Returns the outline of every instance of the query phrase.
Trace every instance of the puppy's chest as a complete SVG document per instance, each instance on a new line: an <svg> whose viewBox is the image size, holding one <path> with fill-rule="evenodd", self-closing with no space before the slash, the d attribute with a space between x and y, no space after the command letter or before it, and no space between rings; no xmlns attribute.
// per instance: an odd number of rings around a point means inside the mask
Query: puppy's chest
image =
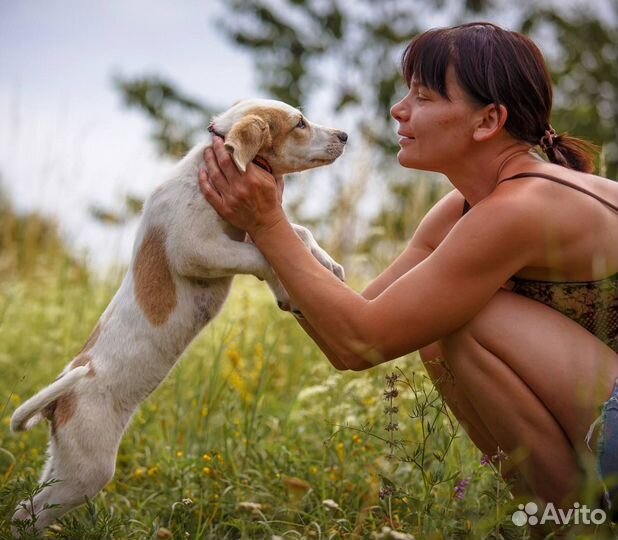
<svg viewBox="0 0 618 540"><path fill-rule="evenodd" d="M198 332L213 319L217 316L226 299L232 282L232 278L202 279L196 278L189 281L188 287L189 289L187 310L190 312L190 316L194 330Z"/></svg>

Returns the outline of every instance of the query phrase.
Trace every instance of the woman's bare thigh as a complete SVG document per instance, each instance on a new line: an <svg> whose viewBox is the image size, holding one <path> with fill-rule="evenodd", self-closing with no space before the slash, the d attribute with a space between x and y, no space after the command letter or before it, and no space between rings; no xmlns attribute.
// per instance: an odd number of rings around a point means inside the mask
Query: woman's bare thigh
<svg viewBox="0 0 618 540"><path fill-rule="evenodd" d="M599 407L611 394L618 372L618 354L582 327L557 311L538 302L505 290L500 290L475 318L466 325L463 331L470 333L481 345L504 362L532 391L556 419L575 448L581 448L590 424L599 415Z"/></svg>

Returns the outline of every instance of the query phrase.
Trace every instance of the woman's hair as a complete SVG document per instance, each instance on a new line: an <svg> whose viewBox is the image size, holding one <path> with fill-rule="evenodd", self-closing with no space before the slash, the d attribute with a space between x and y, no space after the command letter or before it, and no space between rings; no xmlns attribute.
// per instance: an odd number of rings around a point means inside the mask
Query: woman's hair
<svg viewBox="0 0 618 540"><path fill-rule="evenodd" d="M403 53L401 69L409 87L413 78L449 100L446 85L446 74L448 66L453 66L458 81L467 94L475 101L484 106L490 104L503 105L508 112L505 128L515 138L535 146L540 145L551 162L585 172L593 172L596 146L585 141L571 137L566 133L558 134L551 128L552 90L551 79L541 52L531 39L519 33L506 30L488 22L476 22L458 26L430 30L419 35L411 41Z"/></svg>

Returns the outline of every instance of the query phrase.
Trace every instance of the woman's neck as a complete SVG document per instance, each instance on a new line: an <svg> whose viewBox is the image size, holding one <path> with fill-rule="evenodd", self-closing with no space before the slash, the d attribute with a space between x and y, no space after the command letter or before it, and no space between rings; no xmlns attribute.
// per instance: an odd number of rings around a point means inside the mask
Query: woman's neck
<svg viewBox="0 0 618 540"><path fill-rule="evenodd" d="M461 192L472 207L493 192L500 180L522 171L526 167L530 168L537 164L539 159L531 152L531 148L527 145L516 143L495 154L492 159L476 159L468 169L462 167L456 174L448 175L449 179L456 189Z"/></svg>

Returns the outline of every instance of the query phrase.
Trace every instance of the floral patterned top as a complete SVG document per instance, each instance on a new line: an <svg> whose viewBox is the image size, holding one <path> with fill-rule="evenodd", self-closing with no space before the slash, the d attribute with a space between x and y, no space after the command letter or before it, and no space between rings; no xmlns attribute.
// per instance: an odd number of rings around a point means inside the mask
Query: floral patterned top
<svg viewBox="0 0 618 540"><path fill-rule="evenodd" d="M541 302L559 311L585 328L603 341L618 353L618 273L601 280L582 282L556 282L524 279L512 277L513 286L512 291L516 293Z"/></svg>
<svg viewBox="0 0 618 540"><path fill-rule="evenodd" d="M560 282L527 279L512 277L512 292L538 301L562 313L588 330L618 353L618 272L601 280ZM522 173L505 179L503 181L526 177L539 177L555 181L578 190L595 198L613 210L618 213L618 207L596 195L576 185L559 178L539 173ZM468 202L464 201L463 215L469 210L470 206Z"/></svg>

